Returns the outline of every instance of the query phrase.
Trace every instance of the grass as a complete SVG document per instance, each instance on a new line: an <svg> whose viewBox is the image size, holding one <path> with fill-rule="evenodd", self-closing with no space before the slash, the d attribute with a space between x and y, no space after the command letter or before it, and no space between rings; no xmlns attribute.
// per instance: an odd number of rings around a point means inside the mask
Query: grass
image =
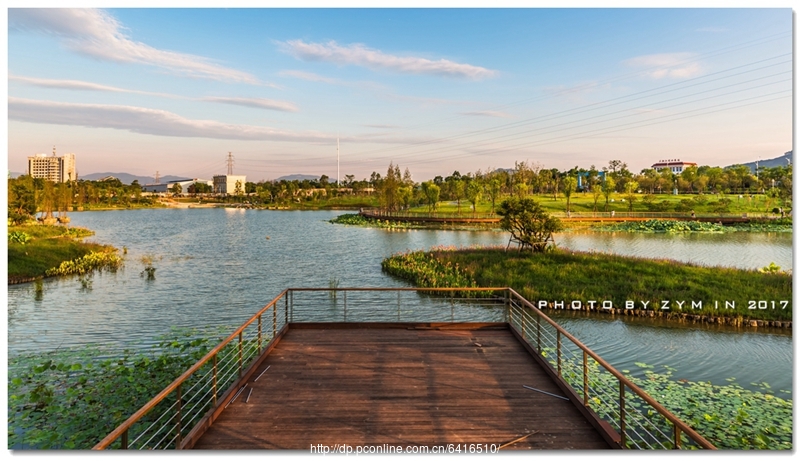
<svg viewBox="0 0 800 461"><path fill-rule="evenodd" d="M740 199L738 194L718 195L711 195L681 194L677 195L665 194L660 194L653 196L654 203L665 202L665 212L676 212L676 206L683 204L688 207L685 211L688 215L692 210L698 214L717 213L715 205L722 197L731 201L727 213L737 214L744 213L770 213L773 208L780 206L775 199L770 201L763 195L755 195L751 200L747 195ZM540 203L550 213L561 213L566 211L566 200L561 194L555 199L550 195L535 194L530 196ZM570 208L572 212L592 212L594 208L593 204L594 200L591 194L574 193L570 201ZM608 211L627 212L629 206L624 194L615 193L610 198L615 201L609 203ZM645 194L636 194L632 212L648 212L653 211L644 203ZM437 206L437 213L456 213L458 209L457 204L453 201L441 201ZM478 202L476 213L481 214L491 213L491 203L487 201ZM461 216L468 217L472 215L471 204L465 200L461 201ZM409 211L424 214L429 214L427 204L413 208ZM601 196L597 204L597 212L605 212L605 197ZM508 196L504 196L497 199L497 205Z"/></svg>
<svg viewBox="0 0 800 461"><path fill-rule="evenodd" d="M439 249L395 255L384 261L383 267L386 272L422 286L470 286L473 282L479 286L509 286L533 302L562 303L568 310L574 300L585 308L593 300L598 311L603 301L610 301L615 309L626 309L626 302L633 302L634 308L641 310L644 302L649 303L647 309L676 314L707 315L739 319L790 321L792 317L792 277L785 273L762 273L758 271L697 266L666 260L652 260L612 255L585 253L558 250L539 254L505 252L501 249ZM457 276L441 267L458 268L461 274ZM468 284L452 285L468 279ZM666 300L668 309L661 309ZM692 308L693 302L703 304Z"/></svg>
<svg viewBox="0 0 800 461"><path fill-rule="evenodd" d="M58 267L64 262L79 259L93 252L105 252L111 250L109 246L93 243L83 242L77 239L94 234L87 229L72 228L68 231L64 226L36 225L9 226L8 233L23 232L32 238L24 244L10 241L8 245L8 275L9 281L22 280L41 277L50 269Z"/></svg>

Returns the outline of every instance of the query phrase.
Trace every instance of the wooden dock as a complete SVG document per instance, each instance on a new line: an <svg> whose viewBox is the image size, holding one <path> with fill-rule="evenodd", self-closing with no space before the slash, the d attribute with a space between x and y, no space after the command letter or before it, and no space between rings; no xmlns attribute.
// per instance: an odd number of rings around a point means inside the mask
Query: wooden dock
<svg viewBox="0 0 800 461"><path fill-rule="evenodd" d="M436 446L451 444L488 444L497 447L522 438L502 449L603 449L611 447L602 434L571 401L527 389L523 384L557 396L566 394L505 324L474 326L455 324L436 330L417 324L292 324L286 332L251 375L244 390L194 443L194 449L286 449L309 450L312 445L357 445Z"/></svg>

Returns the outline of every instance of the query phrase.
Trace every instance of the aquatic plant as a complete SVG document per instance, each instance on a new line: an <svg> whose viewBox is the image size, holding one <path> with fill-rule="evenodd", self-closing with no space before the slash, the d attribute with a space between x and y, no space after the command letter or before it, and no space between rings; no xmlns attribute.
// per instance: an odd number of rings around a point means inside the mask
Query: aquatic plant
<svg viewBox="0 0 800 461"><path fill-rule="evenodd" d="M759 383L760 392L745 389L736 383L734 378L729 378L730 385L713 385L709 382L695 382L684 379L674 379L675 368L664 366L662 372L656 372L653 365L637 362L636 365L644 370L644 378L633 377L628 370L621 370L629 380L653 397L662 405L717 447L723 449L759 449L792 450L792 399L777 397L768 383ZM596 362L589 361L589 385L595 395L602 394L602 389L609 389L612 394L618 393L619 385L617 379L609 373L601 371ZM562 375L576 389L583 389L582 363L578 360L562 359ZM612 422L617 418L618 404L614 398L602 399L594 396L591 408ZM653 410L636 399L628 398L632 418L634 412L639 412L638 424L656 425ZM544 355L552 365L556 365L554 349L543 348ZM784 390L783 394L791 394Z"/></svg>
<svg viewBox="0 0 800 461"><path fill-rule="evenodd" d="M111 251L95 252L94 251L78 259L62 262L58 267L47 270L45 276L59 276L76 274L81 275L94 270L104 270L115 271L122 265L123 261L116 253Z"/></svg>
<svg viewBox="0 0 800 461"><path fill-rule="evenodd" d="M696 232L711 232L718 233L725 232L726 228L720 224L714 223L694 221L653 220L646 221L626 222L600 226L595 229L602 231L638 232L655 233L673 233Z"/></svg>
<svg viewBox="0 0 800 461"><path fill-rule="evenodd" d="M97 346L88 346L49 353L23 355L9 358L8 375L8 426L9 448L60 449L89 449L203 356L221 337L215 337L217 329L204 331L176 329L149 348L136 351L127 349L121 352ZM145 419L152 420L156 417L148 415Z"/></svg>
<svg viewBox="0 0 800 461"><path fill-rule="evenodd" d="M143 270L140 274L140 277L144 277L146 274L146 280L150 281L155 280L155 273L156 269L153 265L155 260L155 256L151 254L146 254L140 257L140 261L144 266Z"/></svg>
<svg viewBox="0 0 800 461"><path fill-rule="evenodd" d="M775 220L758 220L749 222L726 225L710 222L666 220L653 220L617 223L593 227L599 231L624 232L665 233L677 233L700 232L711 233L734 232L792 232L792 224L790 218Z"/></svg>

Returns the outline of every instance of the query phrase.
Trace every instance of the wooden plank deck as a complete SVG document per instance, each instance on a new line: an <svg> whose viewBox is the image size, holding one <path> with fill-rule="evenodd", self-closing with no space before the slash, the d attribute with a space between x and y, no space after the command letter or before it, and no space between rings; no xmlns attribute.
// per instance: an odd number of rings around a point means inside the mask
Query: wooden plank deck
<svg viewBox="0 0 800 461"><path fill-rule="evenodd" d="M571 402L526 389L525 384L560 396L564 394L509 330L445 330L394 328L342 328L290 328L249 380L246 389L220 416L195 445L195 449L282 449L309 450L312 444L432 446L450 443L482 443L502 445L532 432L536 433L505 449L599 449L610 447ZM268 371L254 381L269 366Z"/></svg>

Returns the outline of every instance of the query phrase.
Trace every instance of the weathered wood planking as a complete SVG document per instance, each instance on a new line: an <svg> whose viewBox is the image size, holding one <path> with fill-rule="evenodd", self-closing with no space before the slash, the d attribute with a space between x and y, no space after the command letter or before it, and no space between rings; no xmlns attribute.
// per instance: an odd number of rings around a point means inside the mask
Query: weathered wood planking
<svg viewBox="0 0 800 461"><path fill-rule="evenodd" d="M364 329L290 329L247 384L253 391L247 404L248 388L223 413L194 446L198 449L291 449L309 450L312 444L361 444L440 445L451 443L482 443L501 445L534 431L539 431L505 449L608 449L606 442L570 402L522 388L527 385L558 395L563 393L508 330L472 330ZM252 382L267 366L271 367L257 381Z"/></svg>

